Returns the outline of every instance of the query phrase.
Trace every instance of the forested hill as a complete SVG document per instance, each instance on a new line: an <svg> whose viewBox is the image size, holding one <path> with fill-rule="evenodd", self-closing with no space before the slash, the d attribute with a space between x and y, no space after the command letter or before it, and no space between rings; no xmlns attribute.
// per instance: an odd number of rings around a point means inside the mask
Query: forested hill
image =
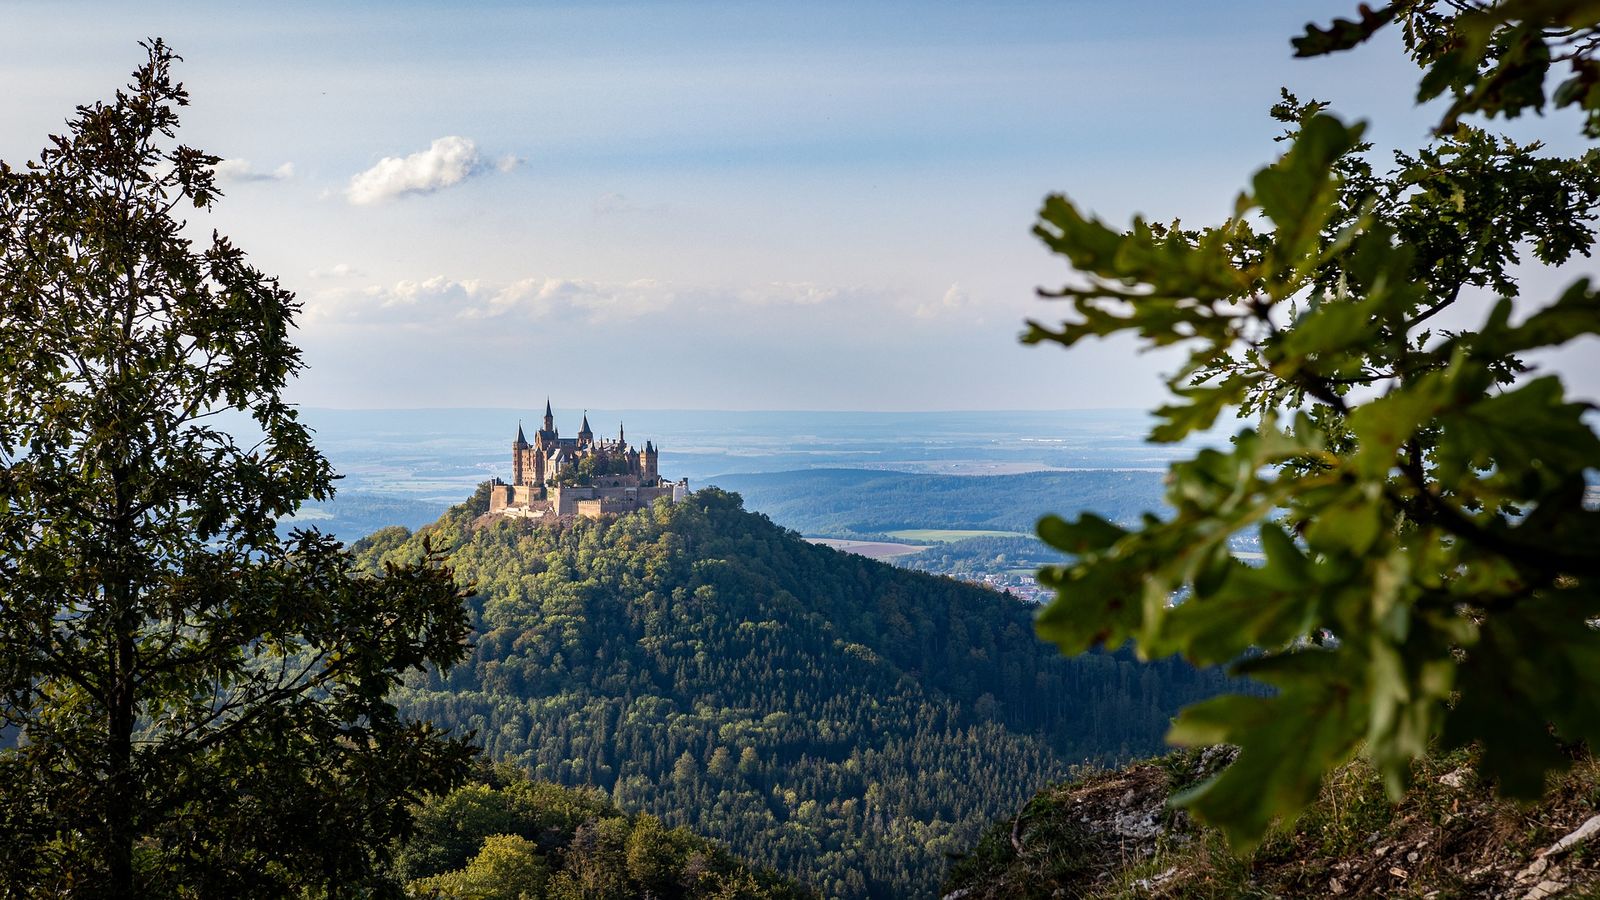
<svg viewBox="0 0 1600 900"><path fill-rule="evenodd" d="M1110 470L1046 471L993 476L937 475L858 469L815 469L772 473L720 475L710 480L716 486L742 494L749 508L763 513L785 526L813 535L872 535L906 529L979 529L1033 533L1038 518L1049 512L1090 511L1119 524L1133 525L1143 513L1163 510L1163 472Z"/></svg>
<svg viewBox="0 0 1600 900"><path fill-rule="evenodd" d="M982 826L1076 763L1151 752L1178 706L1224 687L1222 676L1169 663L1146 666L1111 654L1065 659L1033 637L1029 608L994 592L820 548L742 508L738 496L707 488L683 502L609 520L557 526L510 520L473 528L484 494L413 536L399 527L379 532L356 546L367 564L420 555L424 539L450 551L460 579L473 582L474 653L446 677L419 678L398 695L408 714L476 732L490 756L522 764L540 779L605 788L618 805L725 842L743 857L796 875L835 896L927 896L937 890L947 855L971 844Z"/></svg>

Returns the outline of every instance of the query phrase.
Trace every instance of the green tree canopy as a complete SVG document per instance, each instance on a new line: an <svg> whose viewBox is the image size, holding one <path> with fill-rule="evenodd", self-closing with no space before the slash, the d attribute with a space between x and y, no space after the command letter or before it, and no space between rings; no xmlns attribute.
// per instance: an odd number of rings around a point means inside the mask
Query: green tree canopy
<svg viewBox="0 0 1600 900"><path fill-rule="evenodd" d="M399 866L413 896L452 900L518 900L522 898L581 898L591 900L651 897L669 900L700 898L805 898L813 895L799 884L739 860L721 846L681 828L666 829L658 818L645 814L627 815L613 806L595 788L568 788L529 780L524 768L503 764L478 770L490 783L465 785L447 794L428 797L419 808L417 831L402 853Z"/></svg>
<svg viewBox="0 0 1600 900"><path fill-rule="evenodd" d="M413 893L452 900L529 900L543 896L545 884L549 879L549 867L533 842L519 836L507 834L495 834L484 839L480 850L464 868L413 882Z"/></svg>
<svg viewBox="0 0 1600 900"><path fill-rule="evenodd" d="M399 717L384 697L403 670L458 660L466 627L460 592L438 560L359 575L337 543L310 532L280 542L274 526L303 501L332 495L331 471L280 392L303 364L289 337L298 303L222 235L195 239L178 211L212 207L214 157L174 142L185 90L170 77L174 54L159 40L146 45L149 58L112 102L79 107L66 132L21 169L0 164L0 704L8 745L0 754L0 884L16 895L261 896L399 889L377 874L393 839L407 830L409 801L419 790L446 789L463 769L469 749ZM251 428L224 430L215 423L230 410L249 413Z"/></svg>
<svg viewBox="0 0 1600 900"><path fill-rule="evenodd" d="M985 824L1082 759L1110 762L1154 750L1176 709L1229 687L1221 673L1169 660L1140 666L1123 653L1092 653L1068 660L1032 638L1032 605L959 581L899 569L812 543L741 507L739 496L710 488L625 515L551 523L512 519L480 524L478 499L456 507L415 535L384 531L354 546L370 566L418 560L425 542L451 547L454 570L479 589L468 605L476 631L471 656L449 672L413 676L392 697L410 717L477 731L485 756L563 785L600 788L618 805L724 842L744 859L805 879L830 898L929 896L936 890L946 854L969 844ZM402 853L408 879L464 867L472 853L440 832L540 834L507 830L504 815L519 791L502 791L500 805L466 788L420 815L415 840ZM606 873L630 851L591 841Z"/></svg>
<svg viewBox="0 0 1600 900"><path fill-rule="evenodd" d="M1176 513L1126 529L1093 516L1041 521L1040 536L1077 559L1040 573L1059 595L1038 619L1038 631L1068 652L1132 641L1146 657L1179 653L1197 664L1227 663L1277 690L1273 697L1222 697L1185 710L1168 737L1179 744L1238 743L1236 764L1181 799L1248 848L1277 817L1297 814L1330 768L1364 752L1398 796L1414 760L1436 742L1481 745L1483 770L1508 794L1532 796L1567 758L1562 742L1600 739L1600 515L1586 495L1600 455L1588 404L1568 399L1559 377L1536 372L1525 355L1600 332L1600 292L1582 279L1555 298L1518 302L1517 263L1561 264L1591 251L1600 189L1600 152L1564 159L1462 123L1468 113L1511 115L1556 104L1600 109L1591 60L1600 6L1568 0L1506 0L1500 4L1403 2L1307 33L1295 46L1306 56L1352 47L1391 23L1402 26L1408 49L1427 70L1420 96L1454 98L1438 134L1424 148L1383 158L1352 125L1288 94L1272 113L1287 125L1284 156L1257 173L1225 223L1195 230L1135 220L1130 230L1111 229L1060 195L1046 200L1035 233L1077 271L1071 284L1045 295L1065 301L1071 314L1059 327L1033 322L1024 340L1072 346L1089 337L1129 332L1147 345L1190 349L1152 439L1172 442L1209 427L1230 407L1257 421L1219 448L1172 466L1167 497ZM1474 328L1442 327L1469 312L1441 315L1475 293L1498 299ZM1230 538L1257 533L1265 562L1248 566L1230 554ZM1548 102L1541 86L1558 58L1576 73Z"/></svg>
<svg viewBox="0 0 1600 900"><path fill-rule="evenodd" d="M1336 19L1326 28L1313 24L1293 42L1297 57L1313 57L1353 49L1387 28L1399 26L1408 55L1426 71L1416 92L1419 103L1447 95L1450 102L1439 129L1448 133L1464 115L1515 118L1528 111L1543 112L1547 107L1576 109L1583 113L1585 134L1600 138L1600 62L1594 58L1600 43L1600 7L1589 0L1396 0L1375 10L1362 3L1353 19ZM1547 93L1546 85L1557 78L1554 90Z"/></svg>

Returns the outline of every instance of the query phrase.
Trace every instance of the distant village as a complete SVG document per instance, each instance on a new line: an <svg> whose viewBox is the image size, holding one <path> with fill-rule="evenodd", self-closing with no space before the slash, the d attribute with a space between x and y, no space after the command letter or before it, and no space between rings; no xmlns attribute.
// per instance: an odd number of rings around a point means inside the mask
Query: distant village
<svg viewBox="0 0 1600 900"><path fill-rule="evenodd" d="M1039 585L1031 570L1017 570L987 571L962 565L958 568L949 566L948 561L936 556L931 558L918 551L932 548L882 541L821 537L807 537L808 541L838 550L857 554L903 567L945 576L1010 594L1027 602L1042 603L1050 599L1052 593Z"/></svg>
<svg viewBox="0 0 1600 900"><path fill-rule="evenodd" d="M1034 603L1042 603L1048 601L1052 595L1049 590L1040 586L1033 574L1017 573L988 573L963 572L959 573L943 573L959 580L984 586L1000 592L1007 592L1019 599Z"/></svg>

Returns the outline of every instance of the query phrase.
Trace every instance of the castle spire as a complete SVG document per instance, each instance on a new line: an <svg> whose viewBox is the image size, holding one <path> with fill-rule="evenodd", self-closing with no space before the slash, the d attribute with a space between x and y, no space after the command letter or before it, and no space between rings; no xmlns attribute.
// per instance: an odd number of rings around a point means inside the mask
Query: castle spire
<svg viewBox="0 0 1600 900"><path fill-rule="evenodd" d="M618 442L619 446L625 444L623 423L619 420L619 433Z"/></svg>
<svg viewBox="0 0 1600 900"><path fill-rule="evenodd" d="M521 421L519 419L517 435L513 447L512 474L513 472L512 485L520 485L524 483L524 460L525 452L529 446L526 441Z"/></svg>
<svg viewBox="0 0 1600 900"><path fill-rule="evenodd" d="M585 410L579 433L580 437L587 435L592 435L592 431L588 422L586 412Z"/></svg>
<svg viewBox="0 0 1600 900"><path fill-rule="evenodd" d="M553 421L553 414L548 396L547 397L547 402L543 420L543 431L550 432L554 430Z"/></svg>

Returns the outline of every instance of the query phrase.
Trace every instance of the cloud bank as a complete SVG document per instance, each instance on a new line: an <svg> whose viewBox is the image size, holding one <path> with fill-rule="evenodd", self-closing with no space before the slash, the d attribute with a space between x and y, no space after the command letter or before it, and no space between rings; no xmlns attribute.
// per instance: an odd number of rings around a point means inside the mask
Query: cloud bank
<svg viewBox="0 0 1600 900"><path fill-rule="evenodd" d="M307 274L314 279L335 279L360 276L364 273L345 262L339 262L330 267L313 269Z"/></svg>
<svg viewBox="0 0 1600 900"><path fill-rule="evenodd" d="M429 148L403 157L386 157L370 168L353 176L345 191L346 200L355 205L371 205L407 195L431 193L460 184L469 178L493 171L508 172L522 163L520 158L509 155L492 162L483 157L474 141L460 136L446 136L434 140Z"/></svg>
<svg viewBox="0 0 1600 900"><path fill-rule="evenodd" d="M258 169L247 159L223 159L212 168L218 180L225 182L255 182L288 180L294 176L294 166L292 162L285 162L270 171Z"/></svg>
<svg viewBox="0 0 1600 900"><path fill-rule="evenodd" d="M804 307L871 296L872 292L858 287L838 287L805 282L777 282L741 285L687 285L651 279L612 282L556 277L531 277L503 283L438 276L419 281L407 280L357 289L324 291L308 298L306 315L309 322L430 327L449 321L569 319L592 324L615 324L672 311L686 313Z"/></svg>
<svg viewBox="0 0 1600 900"><path fill-rule="evenodd" d="M919 318L932 318L959 313L974 306L974 301L970 293L959 283L952 283L938 300L920 302L913 313Z"/></svg>

